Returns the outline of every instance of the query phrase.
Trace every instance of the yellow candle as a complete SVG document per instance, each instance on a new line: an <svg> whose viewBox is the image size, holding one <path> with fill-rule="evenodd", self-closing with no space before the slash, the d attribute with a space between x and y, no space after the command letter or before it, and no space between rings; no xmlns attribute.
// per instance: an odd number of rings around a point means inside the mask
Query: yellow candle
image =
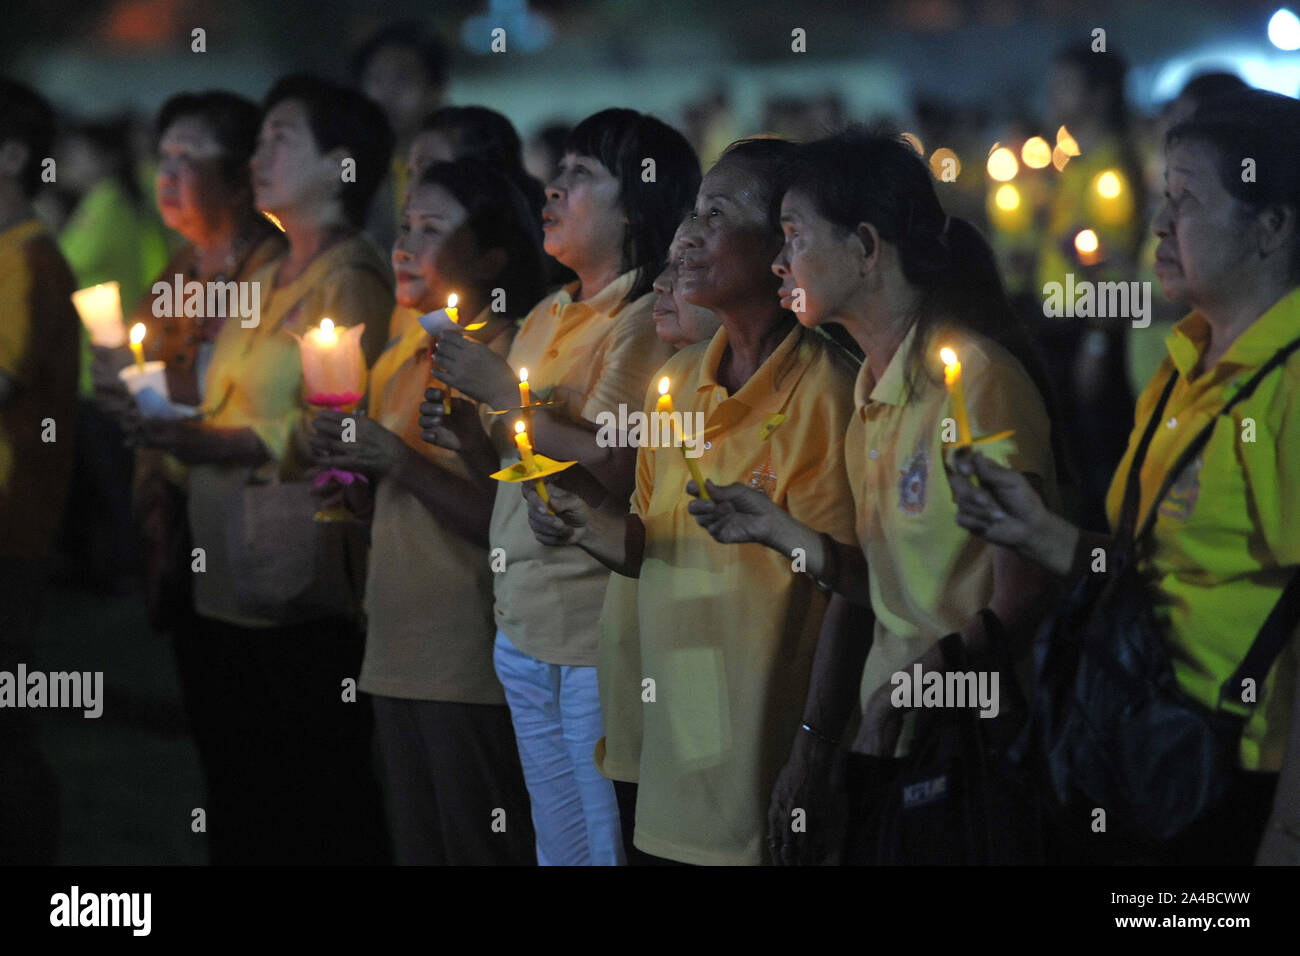
<svg viewBox="0 0 1300 956"><path fill-rule="evenodd" d="M959 440L960 444L971 445L972 438L961 377L961 365L952 349L945 347L939 352L945 365L945 379L952 401L954 417L958 426Z"/></svg>
<svg viewBox="0 0 1300 956"><path fill-rule="evenodd" d="M458 300L457 294L452 293L447 300L446 310L449 320L458 324L458 309L456 308Z"/></svg>
<svg viewBox="0 0 1300 956"><path fill-rule="evenodd" d="M130 331L129 345L139 371L144 372L145 360L143 346L143 342L146 332L146 326L142 323L136 323Z"/></svg>
<svg viewBox="0 0 1300 956"><path fill-rule="evenodd" d="M521 406L526 407L530 405L530 393L528 381L528 372L526 368L521 368L519 375L520 379L519 386L519 390Z"/></svg>
<svg viewBox="0 0 1300 956"><path fill-rule="evenodd" d="M526 469L530 473L538 470L524 422L520 420L516 424L515 442ZM549 495L543 480L537 479L535 483L536 490L545 503L549 506Z"/></svg>
<svg viewBox="0 0 1300 956"><path fill-rule="evenodd" d="M685 462L692 477L696 482L700 492L700 496L707 501L710 497L707 491L704 479L695 460L686 454L687 450L683 441L682 449ZM660 395L656 408L657 412L671 416L673 408L669 387L670 381L666 376L661 379L659 386ZM675 438L675 424L673 428Z"/></svg>

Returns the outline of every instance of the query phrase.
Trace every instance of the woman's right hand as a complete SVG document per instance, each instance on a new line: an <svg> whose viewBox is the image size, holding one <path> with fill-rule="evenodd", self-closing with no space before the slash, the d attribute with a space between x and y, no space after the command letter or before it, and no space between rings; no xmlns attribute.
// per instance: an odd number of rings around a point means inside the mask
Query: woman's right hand
<svg viewBox="0 0 1300 956"><path fill-rule="evenodd" d="M589 506L577 495L564 490L553 483L545 483L550 505L542 500L534 481L521 482L521 487L527 506L527 513L530 527L539 542L548 546L560 546L577 543L590 524L592 515Z"/></svg>
<svg viewBox="0 0 1300 956"><path fill-rule="evenodd" d="M706 478L709 499L697 498L688 504L688 511L717 542L726 544L756 542L768 544L780 515L785 514L768 497L758 490L739 483L719 487ZM691 479L686 486L687 493L698 496L699 492L697 483Z"/></svg>
<svg viewBox="0 0 1300 956"><path fill-rule="evenodd" d="M959 451L953 455L949 470L949 480L958 509L956 521L961 527L992 542L1022 554L1041 533L1049 513L1041 498L1022 473L999 465L977 452Z"/></svg>

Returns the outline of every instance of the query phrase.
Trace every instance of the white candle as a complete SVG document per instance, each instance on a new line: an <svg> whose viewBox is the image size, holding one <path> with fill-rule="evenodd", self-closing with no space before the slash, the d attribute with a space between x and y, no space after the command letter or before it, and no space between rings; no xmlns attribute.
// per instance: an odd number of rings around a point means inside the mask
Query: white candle
<svg viewBox="0 0 1300 956"><path fill-rule="evenodd" d="M123 320L118 282L114 281L85 288L73 293L72 300L94 345L107 348L120 348L127 343L127 335Z"/></svg>

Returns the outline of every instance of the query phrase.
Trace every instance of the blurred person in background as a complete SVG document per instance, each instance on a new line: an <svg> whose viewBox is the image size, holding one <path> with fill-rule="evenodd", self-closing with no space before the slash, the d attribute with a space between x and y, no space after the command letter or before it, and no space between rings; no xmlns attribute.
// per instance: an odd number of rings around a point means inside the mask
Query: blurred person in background
<svg viewBox="0 0 1300 956"><path fill-rule="evenodd" d="M1077 146L1078 156L1066 156L1047 203L1047 221L1039 253L1037 287L1040 295L1049 283L1068 284L1067 273L1077 281L1130 283L1138 278L1137 261L1144 223L1143 178L1130 135L1125 93L1127 65L1115 52L1093 52L1089 43L1064 48L1055 59L1048 80L1050 126L1057 128L1057 146L1065 141L1059 130L1063 126ZM1125 345L1134 315L1089 318L1047 317L1040 312L1034 327L1051 381L1060 383L1061 409L1074 426L1065 433L1078 479L1082 519L1089 528L1105 528L1103 503L1110 477L1123 451L1134 404L1126 372ZM1096 238L1096 249L1091 251L1081 234L1090 231Z"/></svg>
<svg viewBox="0 0 1300 956"><path fill-rule="evenodd" d="M449 51L441 38L428 32L419 20L402 20L381 28L358 48L352 58L352 73L358 88L382 107L391 126L395 139L391 164L366 217L366 231L381 249L391 249L408 186L406 159L413 139L423 119L442 104L448 79Z"/></svg>
<svg viewBox="0 0 1300 956"><path fill-rule="evenodd" d="M525 144L523 155L524 165L528 173L543 183L549 182L557 173L559 161L563 156L565 144L572 128L570 124L563 122L550 122L539 128Z"/></svg>
<svg viewBox="0 0 1300 956"><path fill-rule="evenodd" d="M129 123L124 120L74 125L61 139L57 171L57 186L77 198L58 242L76 277L78 288L116 280L125 312L138 302L169 256L162 227L147 210L139 189L131 148ZM94 358L88 335L82 332L80 392L84 400L79 419L78 451L63 542L76 568L74 579L105 590L117 587L123 574L136 566L139 556L133 544L130 511L133 454L125 446L125 436L118 424L90 400L94 391Z"/></svg>
<svg viewBox="0 0 1300 956"><path fill-rule="evenodd" d="M376 485L365 606L368 628L358 688L372 696L396 861L400 865L529 865L537 860L528 799L507 701L493 667L493 573L487 547L494 491L471 478L456 452L420 440L419 408L430 379L434 341L420 325L412 324L382 353L371 374L366 416L355 416L355 441L342 441L343 412L324 411L316 418L313 445L319 463L366 473ZM419 314L440 309L455 292L464 325L484 324L466 334L504 360L514 339L517 315L542 296L544 272L541 239L533 209L515 184L514 173L477 158L431 163L414 179L392 256L398 306ZM493 290L500 288L514 311L492 311Z"/></svg>
<svg viewBox="0 0 1300 956"><path fill-rule="evenodd" d="M21 662L30 667L50 560L68 488L76 430L80 324L70 298L76 287L72 272L30 204L41 187L43 162L51 153L55 129L53 112L48 103L28 86L0 78L0 615L0 670L13 675ZM59 823L57 783L40 747L35 712L11 707L0 708L0 864L53 864Z"/></svg>
<svg viewBox="0 0 1300 956"><path fill-rule="evenodd" d="M290 248L248 278L260 292L260 321L252 328L234 320L223 323L206 374L200 420L142 419L138 441L170 452L189 466L188 516L195 546L205 549L206 570L194 576L193 669L205 677L194 694L195 734L206 739L209 798L209 847L213 863L373 863L386 861L387 845L381 801L370 758L372 722L368 697L340 703L340 681L358 674L364 639L354 617L324 616L247 606L239 577L245 566L238 542L258 530L243 525L241 497L248 484L273 480L300 481L312 460L306 445L308 418L297 335L329 316L341 327L366 323L362 345L381 352L394 302L391 270L359 228L390 158L392 135L381 109L362 94L303 73L277 81L264 102L257 145L250 164L255 204L282 222ZM343 158L356 159L356 182L344 181L339 172ZM317 535L311 546L322 549L326 538Z"/></svg>

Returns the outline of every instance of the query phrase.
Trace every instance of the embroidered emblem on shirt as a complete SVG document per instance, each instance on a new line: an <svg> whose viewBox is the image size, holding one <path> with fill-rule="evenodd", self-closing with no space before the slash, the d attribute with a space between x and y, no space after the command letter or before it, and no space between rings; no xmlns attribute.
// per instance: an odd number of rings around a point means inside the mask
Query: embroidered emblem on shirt
<svg viewBox="0 0 1300 956"><path fill-rule="evenodd" d="M748 482L749 487L756 489L770 499L774 497L777 479L772 467L770 452L764 463L759 467L754 469Z"/></svg>
<svg viewBox="0 0 1300 956"><path fill-rule="evenodd" d="M1185 520L1191 515L1197 500L1200 488L1199 479L1199 472L1203 464L1202 455L1198 456L1184 468L1159 506L1160 514L1176 520Z"/></svg>
<svg viewBox="0 0 1300 956"><path fill-rule="evenodd" d="M926 455L924 449L918 449L900 474L899 491L899 508L910 513L920 513L925 505L928 471Z"/></svg>

